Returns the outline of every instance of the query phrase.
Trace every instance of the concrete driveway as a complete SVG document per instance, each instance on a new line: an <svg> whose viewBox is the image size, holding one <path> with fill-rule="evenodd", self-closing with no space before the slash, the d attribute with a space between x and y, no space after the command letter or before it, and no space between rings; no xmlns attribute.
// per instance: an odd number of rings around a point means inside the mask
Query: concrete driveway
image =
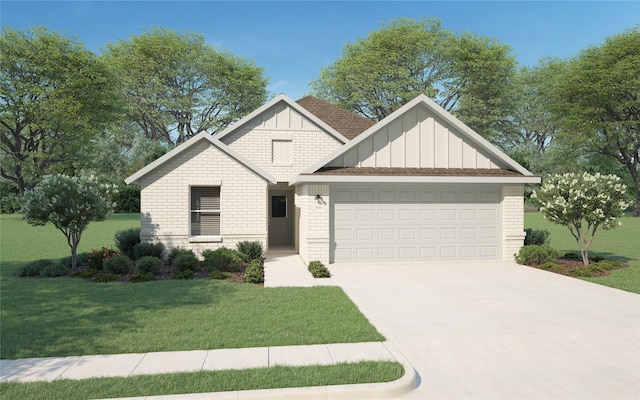
<svg viewBox="0 0 640 400"><path fill-rule="evenodd" d="M640 296L630 293L507 262L485 262L455 263L365 264L330 264L334 283L340 285L361 310L388 340L394 343L416 369L421 380L420 386L404 398L435 399L640 399Z"/></svg>

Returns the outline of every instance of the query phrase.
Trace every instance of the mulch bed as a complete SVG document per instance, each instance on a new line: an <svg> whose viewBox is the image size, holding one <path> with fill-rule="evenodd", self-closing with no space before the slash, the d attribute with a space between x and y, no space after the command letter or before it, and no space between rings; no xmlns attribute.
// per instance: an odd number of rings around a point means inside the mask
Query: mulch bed
<svg viewBox="0 0 640 400"><path fill-rule="evenodd" d="M532 267L572 277L598 277L610 275L611 270L624 268L628 267L628 264L622 263L616 263L616 266L612 268L600 268L597 261L591 260L588 266L584 265L581 259L569 258L556 258L553 262L562 268L552 269L541 268L541 265L530 265ZM597 259L600 261L609 261L607 260Z"/></svg>

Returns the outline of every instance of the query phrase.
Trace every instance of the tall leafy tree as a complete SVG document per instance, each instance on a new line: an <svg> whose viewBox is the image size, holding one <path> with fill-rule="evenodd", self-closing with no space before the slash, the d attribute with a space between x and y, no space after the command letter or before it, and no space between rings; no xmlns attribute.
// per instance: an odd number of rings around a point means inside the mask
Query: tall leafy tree
<svg viewBox="0 0 640 400"><path fill-rule="evenodd" d="M484 136L491 137L506 115L504 111L509 105L505 96L515 67L515 61L510 48L493 39L466 33L457 35L443 28L439 19L425 19L417 20L401 18L391 21L367 36L345 46L339 59L321 71L320 76L310 84L316 95L335 104L374 120L382 119L421 93L430 97L447 110L451 111Z"/></svg>
<svg viewBox="0 0 640 400"><path fill-rule="evenodd" d="M614 158L629 171L635 186L635 215L640 217L640 31L640 27L635 27L605 40L604 44L587 48L576 57L568 61L567 67L560 80L553 101L553 111L562 129L557 136L564 144L589 151L596 151Z"/></svg>
<svg viewBox="0 0 640 400"><path fill-rule="evenodd" d="M549 110L549 105L560 75L565 65L563 61L555 59L544 59L537 65L532 67L526 66L519 68L513 82L514 95L513 100L512 117L510 121L501 132L499 142L503 148L510 149L514 147L531 146L535 147L540 153L544 153L554 140L555 136L559 129L558 124Z"/></svg>
<svg viewBox="0 0 640 400"><path fill-rule="evenodd" d="M120 80L122 92L129 106L127 113L129 118L147 138L175 144L180 143L204 129L214 133L223 129L241 117L263 104L267 96L267 80L263 74L263 69L252 62L223 51L217 51L205 42L201 34L183 34L164 28L156 28L137 36L131 36L129 40L107 45L104 57L116 72Z"/></svg>
<svg viewBox="0 0 640 400"><path fill-rule="evenodd" d="M2 32L0 42L0 175L15 184L23 196L25 189L35 186L41 176L49 172L69 171L80 160L88 156L91 140L102 132L105 126L117 119L119 102L114 80L107 67L91 52L87 50L76 39L39 27L26 31L20 31L5 27Z"/></svg>

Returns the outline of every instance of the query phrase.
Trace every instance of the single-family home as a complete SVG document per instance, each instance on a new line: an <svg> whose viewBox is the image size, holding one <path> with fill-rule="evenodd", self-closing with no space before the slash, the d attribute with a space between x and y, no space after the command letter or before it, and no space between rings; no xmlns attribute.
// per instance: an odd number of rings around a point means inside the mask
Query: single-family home
<svg viewBox="0 0 640 400"><path fill-rule="evenodd" d="M311 96L295 101L280 95L218 134L200 133L126 179L127 184L138 183L141 189L141 239L146 242L163 242L168 249L175 247L190 248L197 252L222 246L233 248L239 241L261 241L266 249L289 247L296 250L305 262L319 260L325 263L414 261L480 259L510 260L523 244L524 234L523 196L525 183L540 183L538 178L427 97L422 94L379 122L371 121Z"/></svg>

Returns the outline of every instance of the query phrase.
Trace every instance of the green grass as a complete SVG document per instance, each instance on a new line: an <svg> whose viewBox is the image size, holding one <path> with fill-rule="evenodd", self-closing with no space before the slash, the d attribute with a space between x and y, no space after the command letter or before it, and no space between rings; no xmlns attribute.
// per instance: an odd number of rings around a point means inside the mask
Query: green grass
<svg viewBox="0 0 640 400"><path fill-rule="evenodd" d="M75 278L55 278L47 279L19 278L12 275L23 263L42 258L59 258L67 256L68 248L63 235L50 226L33 228L15 215L1 215L0 219L1 281L0 333L1 359L59 356L269 346L385 340L359 311L339 287L288 288L263 288L258 286L211 280L176 281L172 280L141 283L91 283ZM107 221L91 224L81 243L81 251L112 245L114 232L138 225L139 215L112 215Z"/></svg>
<svg viewBox="0 0 640 400"><path fill-rule="evenodd" d="M590 256L600 256L627 263L631 267L612 271L610 275L596 278L579 278L588 281L640 294L640 244L639 240L640 234L640 218L626 216L621 218L622 225L612 230L606 231L601 230L597 232L590 249ZM578 245L566 227L554 224L544 219L541 213L525 213L525 227L536 229L545 229L550 232L551 246L564 252L579 252Z"/></svg>
<svg viewBox="0 0 640 400"><path fill-rule="evenodd" d="M362 362L327 366L288 367L284 366L243 370L209 371L139 376L123 378L98 378L78 380L63 380L48 382L20 383L10 383L0 384L0 390L3 400L18 399L22 400L57 399L74 399L105 398L212 392L239 390L280 388L379 382L387 382L398 379L404 374L404 367L396 362Z"/></svg>

